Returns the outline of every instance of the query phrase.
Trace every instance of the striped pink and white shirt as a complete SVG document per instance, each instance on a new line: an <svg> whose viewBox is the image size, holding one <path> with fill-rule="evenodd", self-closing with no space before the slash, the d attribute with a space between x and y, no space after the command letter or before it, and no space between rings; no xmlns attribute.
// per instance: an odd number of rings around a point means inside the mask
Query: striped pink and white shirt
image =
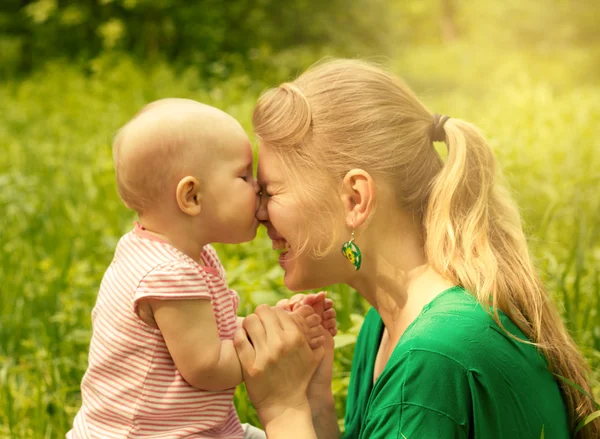
<svg viewBox="0 0 600 439"><path fill-rule="evenodd" d="M229 438L243 438L243 432L233 404L234 389L217 392L199 390L189 385L176 369L160 331L144 323L137 314L137 304L143 298L172 299L205 299L211 301L220 337L223 341L233 339L237 323L236 313L239 301L237 294L228 288L218 256L211 246L206 246L202 253L204 267L172 246L148 233L136 223L135 229L122 237L117 246L114 258L103 278L95 307L92 312L93 331L89 354L89 365L82 381L82 405L74 420L73 429L66 434L68 439L119 438L159 438L163 439L224 437Z"/></svg>

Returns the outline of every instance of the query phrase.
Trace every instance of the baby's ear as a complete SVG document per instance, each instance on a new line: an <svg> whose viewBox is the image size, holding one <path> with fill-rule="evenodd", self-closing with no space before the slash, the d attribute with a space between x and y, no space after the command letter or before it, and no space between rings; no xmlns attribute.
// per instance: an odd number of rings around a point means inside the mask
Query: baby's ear
<svg viewBox="0 0 600 439"><path fill-rule="evenodd" d="M176 193L176 197L177 203L181 211L191 216L196 216L200 214L201 208L202 194L200 184L197 179L191 176L187 176L180 180L177 186Z"/></svg>

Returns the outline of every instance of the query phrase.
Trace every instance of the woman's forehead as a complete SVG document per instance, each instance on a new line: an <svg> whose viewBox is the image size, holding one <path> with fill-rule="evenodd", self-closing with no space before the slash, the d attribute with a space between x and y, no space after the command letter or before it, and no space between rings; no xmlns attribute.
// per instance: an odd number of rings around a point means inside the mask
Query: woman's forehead
<svg viewBox="0 0 600 439"><path fill-rule="evenodd" d="M283 175L281 164L276 154L269 148L261 145L258 155L258 179L263 183L274 183L281 180Z"/></svg>

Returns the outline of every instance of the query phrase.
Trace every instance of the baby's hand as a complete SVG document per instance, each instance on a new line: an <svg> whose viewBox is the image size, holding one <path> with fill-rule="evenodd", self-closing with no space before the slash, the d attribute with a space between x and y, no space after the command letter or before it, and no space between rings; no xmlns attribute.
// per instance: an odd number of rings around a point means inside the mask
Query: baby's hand
<svg viewBox="0 0 600 439"><path fill-rule="evenodd" d="M326 292L323 291L316 294L297 294L288 299L284 299L278 302L276 306L280 307L289 311L293 311L298 307L302 305L308 305L312 307L316 314L321 316L321 325L334 336L337 334L337 327L336 312L333 306L333 300L326 298Z"/></svg>
<svg viewBox="0 0 600 439"><path fill-rule="evenodd" d="M310 305L299 305L292 311L288 311L292 316L297 325L304 334L311 348L314 349L321 347L325 339L323 335L323 329L321 325L321 318Z"/></svg>

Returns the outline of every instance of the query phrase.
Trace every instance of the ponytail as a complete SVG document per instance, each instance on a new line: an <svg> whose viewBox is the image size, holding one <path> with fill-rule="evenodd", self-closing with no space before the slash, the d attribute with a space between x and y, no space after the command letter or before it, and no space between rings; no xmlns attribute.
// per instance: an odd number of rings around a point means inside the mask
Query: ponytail
<svg viewBox="0 0 600 439"><path fill-rule="evenodd" d="M591 393L586 377L588 370L584 359L570 336L557 310L538 277L530 257L518 210L505 187L497 182L499 178L495 159L492 151L476 127L459 119L448 119L444 126L448 151L447 161L434 180L431 190L424 220L426 237L426 252L429 263L442 274L476 294L478 301L491 312L497 323L502 327L497 310L504 311L529 339L520 341L536 345L545 356L552 372L566 378ZM572 429L595 409L592 399L560 379L561 390L569 412ZM587 439L600 438L600 419L584 427L577 437Z"/></svg>

